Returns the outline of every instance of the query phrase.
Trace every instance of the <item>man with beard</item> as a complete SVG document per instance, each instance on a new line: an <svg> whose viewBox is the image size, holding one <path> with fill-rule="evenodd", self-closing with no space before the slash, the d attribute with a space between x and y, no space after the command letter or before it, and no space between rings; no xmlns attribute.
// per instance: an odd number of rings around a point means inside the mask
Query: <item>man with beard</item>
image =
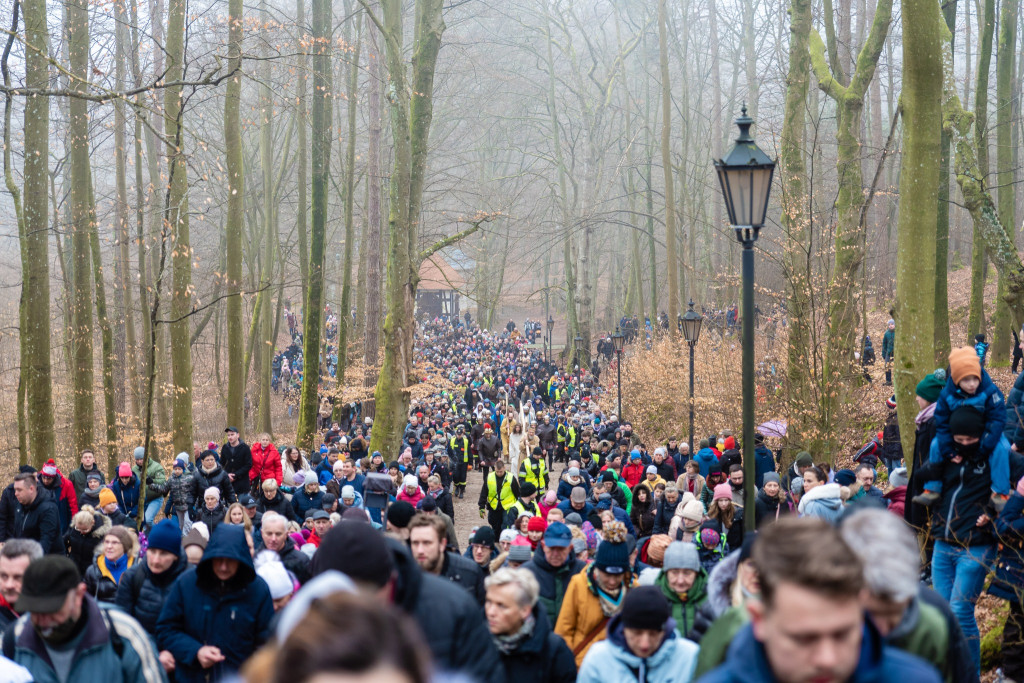
<svg viewBox="0 0 1024 683"><path fill-rule="evenodd" d="M25 573L30 563L40 559L44 553L38 542L28 539L11 539L5 543L0 551L0 631L6 628L17 620L19 614L13 610L21 594Z"/></svg>
<svg viewBox="0 0 1024 683"><path fill-rule="evenodd" d="M416 562L425 572L443 577L467 590L481 605L484 600L483 574L476 563L454 553L446 552L447 546L445 524L439 517L418 512L408 524L409 534L408 543Z"/></svg>
<svg viewBox="0 0 1024 683"><path fill-rule="evenodd" d="M103 608L89 595L74 563L69 558L49 555L32 562L25 572L22 590L14 609L23 614L3 635L3 655L28 669L35 681L88 681L117 680L136 683L156 683L167 680L149 637L136 619L120 611Z"/></svg>

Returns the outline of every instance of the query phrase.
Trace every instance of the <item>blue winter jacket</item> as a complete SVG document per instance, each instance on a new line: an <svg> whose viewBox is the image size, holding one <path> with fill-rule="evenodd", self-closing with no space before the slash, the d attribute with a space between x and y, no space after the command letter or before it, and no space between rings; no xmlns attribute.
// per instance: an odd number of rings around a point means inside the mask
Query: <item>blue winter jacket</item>
<svg viewBox="0 0 1024 683"><path fill-rule="evenodd" d="M985 428L979 447L979 453L986 458L992 454L998 445L1003 433L1007 417L1004 395L983 369L981 383L973 396L968 396L949 378L937 401L934 416L936 428L936 438L940 455L947 456L954 451L954 442L949 429L949 420L952 412L962 406L972 406L984 414Z"/></svg>
<svg viewBox="0 0 1024 683"><path fill-rule="evenodd" d="M691 680L697 664L698 645L690 640L679 637L676 633L674 620L670 618L665 625L665 634L661 646L648 658L642 659L627 649L621 615L614 615L607 626L608 638L594 644L588 651L582 662L577 678L577 683L604 683L608 681L645 681L649 683L674 683Z"/></svg>
<svg viewBox="0 0 1024 683"><path fill-rule="evenodd" d="M1013 445L1019 439L1024 440L1024 370L1017 377L1005 403L1006 416L1005 421L1004 434L1009 442Z"/></svg>
<svg viewBox="0 0 1024 683"><path fill-rule="evenodd" d="M939 683L942 679L932 665L917 657L885 645L876 630L866 618L859 662L852 676L848 679L847 683L890 683L894 681L912 681L916 683ZM774 683L776 679L771 670L763 647L754 637L751 624L747 624L737 634L731 644L724 664L699 679L699 683Z"/></svg>
<svg viewBox="0 0 1024 683"><path fill-rule="evenodd" d="M310 509L321 509L324 493L318 490L313 496L309 496L304 487L294 492L291 503L296 514L299 520L304 520L306 511Z"/></svg>
<svg viewBox="0 0 1024 683"><path fill-rule="evenodd" d="M242 526L222 524L213 533L200 563L180 576L173 584L161 611L156 630L160 650L170 650L176 661L175 678L178 683L194 683L225 680L234 675L246 659L265 643L272 633L273 604L268 585L256 575ZM235 575L227 582L220 581L213 572L213 561L217 557L237 560L239 564ZM198 650L205 645L215 645L226 659L209 669L202 668L197 659Z"/></svg>
<svg viewBox="0 0 1024 683"><path fill-rule="evenodd" d="M137 516L140 493L140 483L138 478L133 474L129 483L126 487L119 477L114 480L110 486L117 500L121 512L134 520Z"/></svg>
<svg viewBox="0 0 1024 683"><path fill-rule="evenodd" d="M763 485L763 476L768 473L776 471L776 464L774 456L770 450L762 444L756 447L754 452L755 460L755 486L760 489Z"/></svg>
<svg viewBox="0 0 1024 683"><path fill-rule="evenodd" d="M1016 604L1023 602L1022 594L1024 587L1024 496L1014 492L995 521L996 532L1001 543L996 566L996 575L991 583L988 593Z"/></svg>
<svg viewBox="0 0 1024 683"><path fill-rule="evenodd" d="M701 476L707 477L712 465L718 463L718 459L711 448L703 448L698 451L694 457L698 464Z"/></svg>

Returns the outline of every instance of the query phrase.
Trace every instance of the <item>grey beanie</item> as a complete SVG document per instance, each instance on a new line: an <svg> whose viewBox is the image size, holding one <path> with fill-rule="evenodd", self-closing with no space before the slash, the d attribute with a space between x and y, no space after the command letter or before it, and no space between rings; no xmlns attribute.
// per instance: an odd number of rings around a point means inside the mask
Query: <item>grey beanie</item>
<svg viewBox="0 0 1024 683"><path fill-rule="evenodd" d="M908 476L906 468L902 467L893 470L889 477L889 483L894 487L907 486L909 482Z"/></svg>
<svg viewBox="0 0 1024 683"><path fill-rule="evenodd" d="M778 474L774 472L769 472L763 475L762 483L762 487L768 483L773 482L779 484L780 482L780 478Z"/></svg>
<svg viewBox="0 0 1024 683"><path fill-rule="evenodd" d="M674 541L668 547L665 552L663 564L663 571L674 569L687 569L698 571L701 569L700 559L697 548L693 543L680 541Z"/></svg>
<svg viewBox="0 0 1024 683"><path fill-rule="evenodd" d="M581 526L583 522L582 517L578 513L572 512L565 516L565 523L569 525Z"/></svg>
<svg viewBox="0 0 1024 683"><path fill-rule="evenodd" d="M514 545L509 550L507 558L508 560L520 562L529 562L532 558L529 546L521 545Z"/></svg>
<svg viewBox="0 0 1024 683"><path fill-rule="evenodd" d="M587 550L587 544L585 539L580 538L576 537L578 538L573 538L572 545L574 551L578 556Z"/></svg>
<svg viewBox="0 0 1024 683"><path fill-rule="evenodd" d="M794 477L790 483L790 488L792 493L801 494L803 493L803 481L802 477Z"/></svg>

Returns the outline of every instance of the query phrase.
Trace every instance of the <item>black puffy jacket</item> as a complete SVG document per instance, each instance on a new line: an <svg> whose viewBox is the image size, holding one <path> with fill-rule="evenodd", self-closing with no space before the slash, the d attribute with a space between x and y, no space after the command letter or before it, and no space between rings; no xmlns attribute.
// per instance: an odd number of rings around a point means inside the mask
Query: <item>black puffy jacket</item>
<svg viewBox="0 0 1024 683"><path fill-rule="evenodd" d="M155 637L157 621L166 598L174 581L190 566L183 552L177 561L167 571L154 575L144 560L137 563L126 571L118 584L115 601L118 607L135 618L144 628L149 633Z"/></svg>
<svg viewBox="0 0 1024 683"><path fill-rule="evenodd" d="M983 456L970 460L965 460L959 464L949 462L934 464L927 462L921 467L919 474L925 481L942 480L942 491L940 500L931 507L932 523L931 529L934 538L959 545L994 545L993 525L975 526L980 515L987 514L992 518L996 516L989 506L991 476L989 460Z"/></svg>
<svg viewBox="0 0 1024 683"><path fill-rule="evenodd" d="M57 507L50 493L41 486L36 486L37 494L35 500L28 506L18 505L15 517L13 532L9 537L33 539L41 543L44 553L63 554L64 550L62 537L60 531Z"/></svg>
<svg viewBox="0 0 1024 683"><path fill-rule="evenodd" d="M192 476L191 493L190 498L194 511L199 513L204 505L204 495L207 488L214 486L220 490L222 504L226 507L237 500L232 484L227 474L222 467L218 465L211 472L204 472L201 467L196 469Z"/></svg>
<svg viewBox="0 0 1024 683"><path fill-rule="evenodd" d="M310 563L310 558L296 546L294 541L290 537L286 537L284 546L278 555L285 568L292 573L301 584L306 582L311 578ZM256 538L254 555L265 549L263 545L262 538Z"/></svg>
<svg viewBox="0 0 1024 683"><path fill-rule="evenodd" d="M533 633L509 652L500 655L507 681L518 683L571 683L576 680L577 672L574 655L562 638L553 632L545 610L538 603L533 609L535 624Z"/></svg>
<svg viewBox="0 0 1024 683"><path fill-rule="evenodd" d="M89 567L84 576L84 581L87 587L88 593L100 602L113 603L119 586L105 567L106 557L100 553ZM134 558L128 557L128 566L122 574L119 580L123 581L126 574L135 564Z"/></svg>
<svg viewBox="0 0 1024 683"><path fill-rule="evenodd" d="M257 503L257 509L260 514L270 511L276 512L291 521L299 521L296 516L293 506L280 489L275 491L275 497L269 501L263 492L260 493Z"/></svg>
<svg viewBox="0 0 1024 683"><path fill-rule="evenodd" d="M80 575L84 576L87 570L93 563L97 547L112 526L109 518L99 513L94 513L94 525L92 530L85 534L81 533L73 527L68 529L63 538L67 555L78 567Z"/></svg>
<svg viewBox="0 0 1024 683"><path fill-rule="evenodd" d="M408 550L395 540L387 539L395 565L396 581L394 591L394 604L414 618L424 634L438 669L460 673L479 683L506 683L498 655L478 604L467 592L446 579L423 572L416 564Z"/></svg>
<svg viewBox="0 0 1024 683"><path fill-rule="evenodd" d="M474 561L461 557L455 552L445 552L443 564L440 575L467 591L478 603L482 605L485 597L484 586L484 575L480 568Z"/></svg>

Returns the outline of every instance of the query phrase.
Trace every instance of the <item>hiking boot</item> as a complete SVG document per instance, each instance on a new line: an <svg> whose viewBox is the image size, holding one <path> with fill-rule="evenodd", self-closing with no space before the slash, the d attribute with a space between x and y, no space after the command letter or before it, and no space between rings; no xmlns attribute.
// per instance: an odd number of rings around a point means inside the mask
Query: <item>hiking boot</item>
<svg viewBox="0 0 1024 683"><path fill-rule="evenodd" d="M929 507L937 502L940 498L940 494L926 491L916 496L912 499L912 503L926 507Z"/></svg>

